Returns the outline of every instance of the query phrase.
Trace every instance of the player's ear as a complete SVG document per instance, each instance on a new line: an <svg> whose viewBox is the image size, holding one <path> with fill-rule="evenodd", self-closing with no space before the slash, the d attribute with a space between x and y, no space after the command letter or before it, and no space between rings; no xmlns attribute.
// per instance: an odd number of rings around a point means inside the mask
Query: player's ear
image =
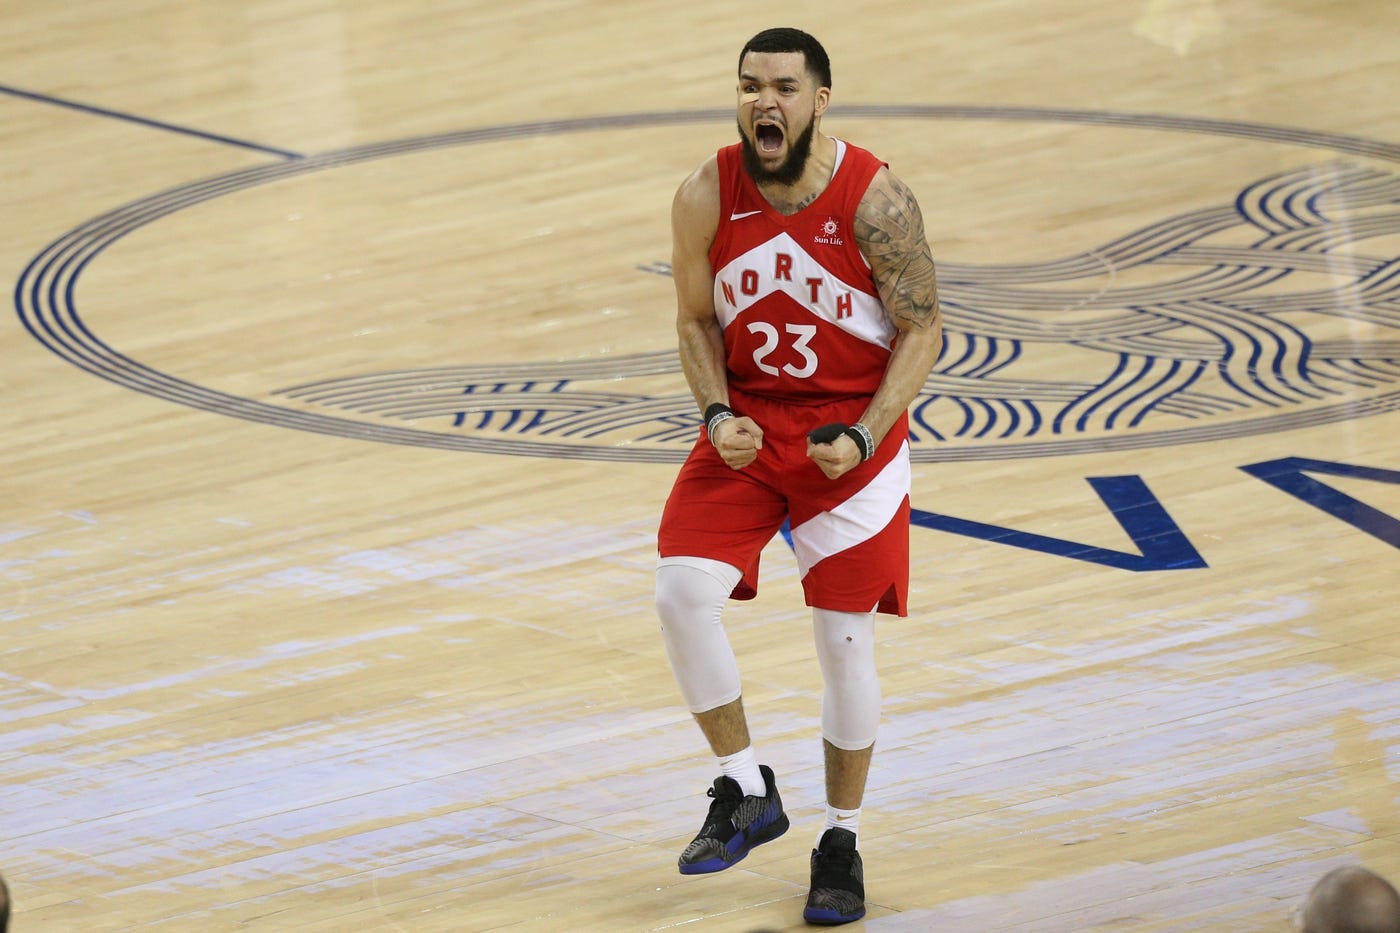
<svg viewBox="0 0 1400 933"><path fill-rule="evenodd" d="M830 93L830 89L822 86L816 93L814 114L818 117L823 115L829 103Z"/></svg>

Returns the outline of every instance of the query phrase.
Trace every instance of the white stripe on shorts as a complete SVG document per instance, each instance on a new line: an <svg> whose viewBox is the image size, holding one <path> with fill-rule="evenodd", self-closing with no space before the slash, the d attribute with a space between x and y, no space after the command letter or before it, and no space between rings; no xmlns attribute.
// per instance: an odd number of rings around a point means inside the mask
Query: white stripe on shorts
<svg viewBox="0 0 1400 933"><path fill-rule="evenodd" d="M883 530L895 515L911 488L911 471L907 439L897 454L868 484L834 509L817 515L791 530L794 549L801 576L805 577L813 566L824 559L868 540Z"/></svg>

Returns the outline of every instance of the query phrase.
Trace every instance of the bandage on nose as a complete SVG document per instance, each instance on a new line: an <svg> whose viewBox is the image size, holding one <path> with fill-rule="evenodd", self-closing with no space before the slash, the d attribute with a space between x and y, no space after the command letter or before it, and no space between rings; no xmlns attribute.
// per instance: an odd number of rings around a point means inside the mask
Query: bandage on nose
<svg viewBox="0 0 1400 933"><path fill-rule="evenodd" d="M739 95L738 102L740 106L757 103L761 96L757 93L747 93Z"/></svg>

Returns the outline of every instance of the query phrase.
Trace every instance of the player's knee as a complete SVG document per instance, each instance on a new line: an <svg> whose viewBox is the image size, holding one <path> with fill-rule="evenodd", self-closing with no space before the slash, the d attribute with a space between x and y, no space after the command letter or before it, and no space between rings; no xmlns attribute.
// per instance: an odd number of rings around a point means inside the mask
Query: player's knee
<svg viewBox="0 0 1400 933"><path fill-rule="evenodd" d="M664 627L701 622L718 623L725 602L741 576L737 569L717 561L694 558L665 558L658 562L656 574L655 602L658 615Z"/></svg>
<svg viewBox="0 0 1400 933"><path fill-rule="evenodd" d="M822 736L837 748L854 751L867 748L874 743L879 722L882 699L874 653L874 619L870 613L850 613L819 609L814 611L814 636L824 683L822 707Z"/></svg>
<svg viewBox="0 0 1400 933"><path fill-rule="evenodd" d="M818 633L818 652L830 661L839 666L868 663L873 660L873 638L867 633L859 631L836 631L826 630Z"/></svg>
<svg viewBox="0 0 1400 933"><path fill-rule="evenodd" d="M697 571L686 568L662 567L657 570L655 596L656 611L664 628L671 628L689 622L714 621L717 615L715 600L703 585L696 586L704 581L696 579Z"/></svg>
<svg viewBox="0 0 1400 933"><path fill-rule="evenodd" d="M824 675L827 679L846 677L852 672L862 677L874 670L874 621L871 613L854 613L817 609L813 613L816 650Z"/></svg>
<svg viewBox="0 0 1400 933"><path fill-rule="evenodd" d="M740 577L738 570L718 562L679 558L660 561L657 572L656 603L668 658L687 705L696 714L736 700L742 691L737 663L721 623L723 605Z"/></svg>

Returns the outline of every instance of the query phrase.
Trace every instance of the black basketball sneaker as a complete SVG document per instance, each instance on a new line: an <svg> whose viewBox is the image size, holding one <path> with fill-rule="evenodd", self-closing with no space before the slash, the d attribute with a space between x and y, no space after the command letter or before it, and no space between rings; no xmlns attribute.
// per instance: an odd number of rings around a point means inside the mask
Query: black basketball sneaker
<svg viewBox="0 0 1400 933"><path fill-rule="evenodd" d="M721 871L742 860L752 848L777 838L788 830L790 821L783 810L772 770L767 765L759 765L768 792L763 796L744 795L737 782L727 776L718 777L706 794L713 799L703 826L698 834L678 858L679 869L682 874L701 874Z"/></svg>
<svg viewBox="0 0 1400 933"><path fill-rule="evenodd" d="M823 925L837 925L859 920L865 913L862 860L856 849L856 835L846 830L832 827L826 831L811 855L811 888L803 915L808 923Z"/></svg>

